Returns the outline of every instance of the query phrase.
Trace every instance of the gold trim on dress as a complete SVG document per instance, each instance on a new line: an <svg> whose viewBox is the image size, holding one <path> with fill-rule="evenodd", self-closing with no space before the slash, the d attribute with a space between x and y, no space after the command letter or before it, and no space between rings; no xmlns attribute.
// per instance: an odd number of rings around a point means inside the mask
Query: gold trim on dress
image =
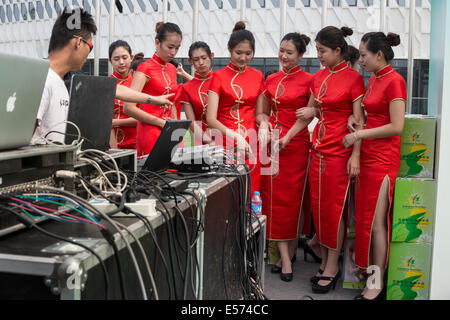
<svg viewBox="0 0 450 320"><path fill-rule="evenodd" d="M352 101L353 103L357 101L365 96L365 94L361 94L359 97Z"/></svg>

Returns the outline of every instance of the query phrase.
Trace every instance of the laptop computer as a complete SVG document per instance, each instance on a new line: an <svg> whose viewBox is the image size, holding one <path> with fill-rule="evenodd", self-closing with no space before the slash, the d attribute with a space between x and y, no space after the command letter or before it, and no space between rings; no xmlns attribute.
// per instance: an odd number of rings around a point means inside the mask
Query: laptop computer
<svg viewBox="0 0 450 320"><path fill-rule="evenodd" d="M72 78L70 89L70 96L68 120L76 124L79 128L84 141L81 147L82 150L89 149L97 149L103 151L109 150L110 135L112 126L113 113L117 82L114 78L98 76L90 76L79 74L74 74ZM65 141L65 144L70 144L78 138L78 131L71 125L67 125Z"/></svg>
<svg viewBox="0 0 450 320"><path fill-rule="evenodd" d="M31 58L20 56L0 53L0 70L2 70L2 74L0 78L0 150L9 149L13 149L24 146L29 145L34 131L38 111L49 68L49 60Z"/></svg>
<svg viewBox="0 0 450 320"><path fill-rule="evenodd" d="M183 139L191 123L191 120L167 120L165 125L162 129L161 133L142 167L142 170L146 170L154 172L162 171L168 168L172 158Z"/></svg>

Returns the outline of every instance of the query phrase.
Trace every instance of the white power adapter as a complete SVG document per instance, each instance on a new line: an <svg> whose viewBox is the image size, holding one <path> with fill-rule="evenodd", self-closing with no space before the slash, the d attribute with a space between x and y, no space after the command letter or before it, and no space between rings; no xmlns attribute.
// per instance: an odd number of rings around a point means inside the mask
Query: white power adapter
<svg viewBox="0 0 450 320"><path fill-rule="evenodd" d="M135 212L136 212L146 217L152 217L157 215L156 206L156 199L142 199L135 202L125 203L125 205ZM91 200L90 203L92 205L100 211L104 213L112 211L118 207L105 200ZM128 214L122 213L124 212L120 212L114 215L114 217L135 217L132 213Z"/></svg>

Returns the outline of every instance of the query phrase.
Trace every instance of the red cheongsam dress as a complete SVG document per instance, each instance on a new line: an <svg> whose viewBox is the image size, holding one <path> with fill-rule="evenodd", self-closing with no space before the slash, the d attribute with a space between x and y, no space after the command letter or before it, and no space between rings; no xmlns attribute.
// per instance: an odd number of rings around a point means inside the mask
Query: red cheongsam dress
<svg viewBox="0 0 450 320"><path fill-rule="evenodd" d="M369 267L369 259L373 220L380 189L384 180L388 178L389 188L389 213L392 203L395 183L400 167L400 157L401 135L384 138L363 140L360 159L361 167L356 193L356 215L355 238L355 264L364 269ZM391 123L390 116L390 103L397 100L406 101L406 87L405 80L389 65L381 70L371 77L363 102L364 107L367 112L366 129L377 128ZM388 233L388 244L390 241L390 229L391 221L388 213L387 217Z"/></svg>
<svg viewBox="0 0 450 320"><path fill-rule="evenodd" d="M212 77L209 89L210 94L217 94L219 97L219 102L217 114L217 120L221 122L224 126L241 134L249 144L253 153L253 157L245 161L249 167L251 178L252 192L259 191L260 179L260 168L258 158L258 151L257 146L258 142L255 111L257 98L264 90L264 78L262 73L258 70L247 66L240 68L234 65L230 62L226 67L215 72ZM212 131L212 138L219 144L223 143L224 148L234 148L234 142L228 138L218 141Z"/></svg>
<svg viewBox="0 0 450 320"><path fill-rule="evenodd" d="M332 68L327 68L320 70L315 74L312 85L312 91L320 112L319 121L315 127L312 139L312 155L309 174L310 192L314 223L317 237L321 245L334 250L338 250L338 239L339 225L342 218L350 182L347 170L347 164L352 152L352 148L345 149L341 140L348 134L347 121L353 110L353 103L363 97L365 89L364 80L360 74L343 62Z"/></svg>
<svg viewBox="0 0 450 320"><path fill-rule="evenodd" d="M204 77L197 73L194 74L194 78L184 84L181 93L179 100L181 104L189 104L192 106L195 117L195 122L201 123L201 127L204 133L208 127L206 121L206 112L208 101L208 91L211 80L213 73L212 69L208 74ZM195 137L195 145L201 145L203 141L197 141L197 137Z"/></svg>
<svg viewBox="0 0 450 320"><path fill-rule="evenodd" d="M273 174L261 174L262 213L267 216L266 238L272 240L291 240L299 237L300 212L305 190L305 184L309 159L309 151L311 147L310 136L307 126L290 141L288 145L278 154L278 158L266 163L266 155L260 155L260 159L262 170L272 167ZM266 81L266 89L263 94L270 100L271 112L270 122L274 131L276 129L280 138L284 137L297 120L295 113L297 109L307 106L311 94L310 88L313 75L301 70L299 65L288 71L283 70L269 76Z"/></svg>
<svg viewBox="0 0 450 320"><path fill-rule="evenodd" d="M138 67L137 72L141 72L146 76L148 80L141 92L154 96L158 96L177 92L177 74L175 66L162 60L156 54L155 53L152 58L142 63ZM138 156L149 154L161 132L160 127L138 121L137 130L137 152ZM157 106L149 104L138 104L139 108L148 113L161 119L177 119L177 113L176 109L166 105L162 106ZM173 95L169 100L174 101Z"/></svg>
<svg viewBox="0 0 450 320"><path fill-rule="evenodd" d="M136 149L136 127L116 127L114 129L119 149ZM128 115L124 114L123 110L124 102L120 100L116 99L115 101L113 119L125 119L130 118ZM133 78L131 72L124 78L118 73L115 70L110 77L117 78L117 85L122 85L130 88Z"/></svg>

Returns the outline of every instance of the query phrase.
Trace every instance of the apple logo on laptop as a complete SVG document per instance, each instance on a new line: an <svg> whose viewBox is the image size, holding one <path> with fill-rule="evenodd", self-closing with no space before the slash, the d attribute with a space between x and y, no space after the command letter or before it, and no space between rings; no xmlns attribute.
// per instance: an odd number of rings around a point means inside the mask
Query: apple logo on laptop
<svg viewBox="0 0 450 320"><path fill-rule="evenodd" d="M10 97L8 98L6 108L7 112L13 112L15 108L16 96L16 92L14 92L14 94Z"/></svg>

